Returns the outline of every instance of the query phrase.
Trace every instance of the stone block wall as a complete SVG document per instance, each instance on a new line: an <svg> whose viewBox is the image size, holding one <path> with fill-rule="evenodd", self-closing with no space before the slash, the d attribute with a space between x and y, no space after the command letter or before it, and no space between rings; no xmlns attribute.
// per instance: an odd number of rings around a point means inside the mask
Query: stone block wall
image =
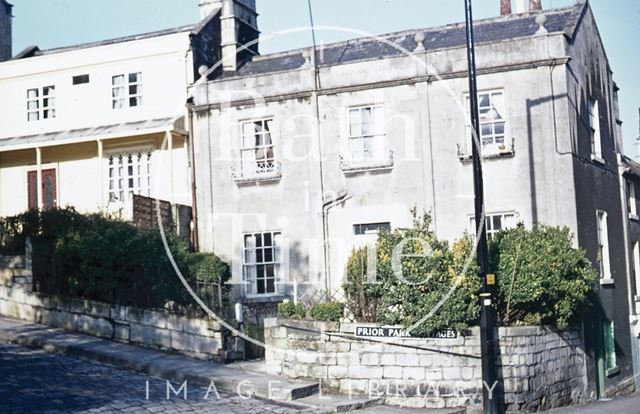
<svg viewBox="0 0 640 414"><path fill-rule="evenodd" d="M270 371L290 377L320 380L325 388L331 388L346 394L367 394L372 397L384 396L388 404L432 408L459 407L481 403L483 385L481 368L479 331L476 327L468 335L450 339L420 338L358 338L354 336L356 324L285 320L265 319L266 363ZM509 412L533 411L586 401L586 368L581 333L576 331L558 333L542 327L511 327L499 329L500 349L497 358L501 383L495 390L497 398L505 402Z"/></svg>
<svg viewBox="0 0 640 414"><path fill-rule="evenodd" d="M218 322L207 319L191 318L159 311L122 306L77 299L50 297L35 293L30 293L19 288L0 285L0 315L100 337L157 349L176 352L196 358L219 361L224 359L224 341L222 329Z"/></svg>

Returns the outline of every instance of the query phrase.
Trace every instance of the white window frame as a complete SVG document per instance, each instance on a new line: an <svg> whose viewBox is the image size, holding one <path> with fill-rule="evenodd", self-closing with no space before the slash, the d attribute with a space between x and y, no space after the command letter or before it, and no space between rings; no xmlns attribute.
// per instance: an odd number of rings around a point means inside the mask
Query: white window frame
<svg viewBox="0 0 640 414"><path fill-rule="evenodd" d="M32 122L44 119L51 119L56 117L55 108L55 85L49 85L37 88L31 88L27 89L27 122ZM31 95L31 92L35 92L35 96Z"/></svg>
<svg viewBox="0 0 640 414"><path fill-rule="evenodd" d="M601 210L597 210L596 215L598 251L597 254L597 259L599 267L600 278L601 284L605 284L614 283L611 278L610 257L608 229L608 216L606 211Z"/></svg>
<svg viewBox="0 0 640 414"><path fill-rule="evenodd" d="M143 147L127 150L111 151L105 154L106 160L107 199L109 204L116 203L124 203L129 201L133 194L142 195L147 197L151 196L152 182L152 162L154 150L150 147ZM121 165L113 163L117 159L121 159L124 161ZM128 161L131 156L131 163ZM141 157L138 159L133 157Z"/></svg>
<svg viewBox="0 0 640 414"><path fill-rule="evenodd" d="M368 104L364 105L350 106L347 110L347 147L346 151L349 161L362 162L382 160L389 155L386 149L385 114L383 104ZM363 110L371 110L371 120L373 124L371 128L368 132L363 130L363 118L362 116ZM359 113L359 122L355 125L352 117L354 113ZM357 124L360 128L352 128ZM361 144L356 142L361 140Z"/></svg>
<svg viewBox="0 0 640 414"><path fill-rule="evenodd" d="M632 219L638 220L636 197L635 182L631 180L626 180L627 193L627 197L629 217Z"/></svg>
<svg viewBox="0 0 640 414"><path fill-rule="evenodd" d="M591 144L591 149L592 159L596 161L603 162L602 147L599 103L596 97L591 97L588 101L588 107L589 125Z"/></svg>
<svg viewBox="0 0 640 414"><path fill-rule="evenodd" d="M245 297L267 297L281 294L283 283L283 270L282 231L265 231L244 233L242 241L242 274L245 285ZM258 292L260 279L264 281L263 288L264 292ZM265 235L269 235L271 241L270 245L265 243ZM269 280L273 281L273 291L269 291ZM273 271L273 275L268 274L269 265ZM260 247L258 245L256 236L260 236ZM253 236L253 245L247 243ZM268 252L270 252L271 260L267 260ZM258 260L260 255L259 250L262 256L262 260ZM261 278L259 273L262 273Z"/></svg>
<svg viewBox="0 0 640 414"><path fill-rule="evenodd" d="M519 216L516 211L507 211L501 212L489 213L485 215L485 229L488 241L489 240L500 231L517 227L518 222L517 220ZM470 223L470 232L474 237L477 233L478 229L476 228L474 215L469 215ZM500 217L501 225L500 229L496 229L494 219Z"/></svg>
<svg viewBox="0 0 640 414"><path fill-rule="evenodd" d="M143 106L142 105L142 72L131 72L128 73L113 75L111 88L112 92L112 110ZM116 79L122 77L123 81L122 83L116 83ZM135 92L131 93L131 88L135 88ZM134 76L135 80L132 80L132 76Z"/></svg>
<svg viewBox="0 0 640 414"><path fill-rule="evenodd" d="M635 281L635 299L637 302L640 298L640 242L634 241L632 247L632 259L633 273Z"/></svg>
<svg viewBox="0 0 640 414"><path fill-rule="evenodd" d="M391 230L391 225L390 221L381 221L378 222L357 223L353 225L353 231L355 236L357 237L373 235L378 235L381 231L386 230ZM368 226L373 228L369 230L365 230L363 233L358 233L358 226Z"/></svg>
<svg viewBox="0 0 640 414"><path fill-rule="evenodd" d="M274 123L273 117L265 117L240 121L240 154L241 176L244 177L271 173L275 171L277 167L276 163L274 133L273 127ZM255 129L256 124L260 124L261 130L257 131ZM246 127L254 127L254 131L249 131ZM257 138L260 142L255 142Z"/></svg>
<svg viewBox="0 0 640 414"><path fill-rule="evenodd" d="M507 101L505 88L497 89L478 91L478 106L480 121L480 131L478 131L483 155L493 155L509 149L508 137L509 135L509 117L507 107ZM482 121L481 111L482 95L489 95L489 109L496 108L493 96L501 93L503 101L503 111L501 120ZM467 154L472 155L473 140L471 120L470 105L469 101L470 97L470 93L465 93L463 97L463 104L466 112L465 127L465 142L467 142ZM483 126L491 125L491 134L486 137L483 134ZM497 133L496 124L504 124L502 134Z"/></svg>

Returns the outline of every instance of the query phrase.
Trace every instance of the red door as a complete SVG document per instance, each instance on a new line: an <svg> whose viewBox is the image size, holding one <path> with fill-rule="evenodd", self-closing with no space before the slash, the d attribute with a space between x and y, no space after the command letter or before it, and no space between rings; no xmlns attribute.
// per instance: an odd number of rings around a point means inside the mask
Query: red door
<svg viewBox="0 0 640 414"><path fill-rule="evenodd" d="M42 200L44 209L51 209L57 207L57 194L56 169L44 169L42 172ZM28 208L33 209L37 207L38 196L37 187L37 171L28 171Z"/></svg>

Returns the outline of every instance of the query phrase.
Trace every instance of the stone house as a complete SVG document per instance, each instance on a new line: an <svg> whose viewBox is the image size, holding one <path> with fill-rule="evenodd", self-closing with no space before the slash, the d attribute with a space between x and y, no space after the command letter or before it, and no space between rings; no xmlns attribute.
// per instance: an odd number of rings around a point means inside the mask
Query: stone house
<svg viewBox="0 0 640 414"><path fill-rule="evenodd" d="M235 56L232 48L222 50L223 69L208 76L208 82L194 86L192 103L199 247L204 251L214 251L232 264L236 298L264 316L273 310L273 304L288 299L316 301L328 297L339 297L346 261L353 247L370 243L381 229L410 225L412 206L431 211L435 232L450 241L473 229L473 196L469 119L467 111L468 88L464 24L414 30L253 57ZM479 92L488 235L521 221L527 227L538 223L567 226L599 272L596 306L585 318L585 336L590 393L605 396L634 389L629 315L630 311L622 192L619 184L618 159L622 149L615 82L591 8L585 1L573 6L547 10L533 9L514 14L505 6L500 17L477 21L476 33ZM230 8L220 11L221 20L235 19L238 28L243 16L229 15ZM227 34L230 44L241 44L237 30ZM242 11L253 4L241 1Z"/></svg>
<svg viewBox="0 0 640 414"><path fill-rule="evenodd" d="M0 216L14 215L28 209L72 206L83 212L105 211L130 217L132 194L151 196L177 204L192 205L186 113L187 87L199 78L197 67L219 60L219 20L203 18L198 24L150 33L47 50L32 46L12 57L11 50L11 6L3 0L0 4L0 93L3 109L0 116Z"/></svg>

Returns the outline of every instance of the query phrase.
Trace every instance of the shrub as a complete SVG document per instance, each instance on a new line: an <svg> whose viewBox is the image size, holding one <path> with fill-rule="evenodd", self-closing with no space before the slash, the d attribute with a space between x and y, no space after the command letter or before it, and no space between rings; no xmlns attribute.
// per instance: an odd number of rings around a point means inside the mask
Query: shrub
<svg viewBox="0 0 640 414"><path fill-rule="evenodd" d="M278 313L280 318L289 319L304 319L306 315L306 311L304 305L300 303L286 302L278 304Z"/></svg>
<svg viewBox="0 0 640 414"><path fill-rule="evenodd" d="M117 304L153 308L169 307L176 311L191 313L201 313L176 274L167 254L159 231L139 229L128 223L107 218L98 214L82 215L71 208L27 212L19 218L9 218L4 221L22 221L22 231L17 239L32 237L34 246L34 279L40 291L46 294L75 297ZM219 300L226 301L228 286L222 283L230 277L228 266L220 261L215 255L190 253L186 244L170 231L166 231L167 241L175 261L190 286L206 300L220 308Z"/></svg>
<svg viewBox="0 0 640 414"><path fill-rule="evenodd" d="M353 250L347 262L346 269L346 280L343 288L346 298L346 306L353 315L356 320L363 322L375 322L377 314L378 302L381 292L378 292L378 285L365 284L367 277L367 256L369 252L368 248L364 247Z"/></svg>
<svg viewBox="0 0 640 414"><path fill-rule="evenodd" d="M322 303L312 306L310 313L313 319L319 321L330 321L335 322L339 321L342 317L344 312L344 304L337 302L328 302L326 303Z"/></svg>
<svg viewBox="0 0 640 414"><path fill-rule="evenodd" d="M414 208L413 227L380 233L376 245L376 284L366 284L367 249L354 249L348 262L345 288L348 309L358 320L412 326L429 314L411 333L418 336L433 333L444 328L453 328L461 331L478 322L479 312L478 294L480 286L472 236L466 234L450 248L446 241L440 241L430 228L431 218L426 213L418 217ZM597 276L584 252L572 247L572 237L567 228L539 226L529 230L521 227L498 233L490 244L490 265L497 278L497 296L495 305L503 325L524 324L545 324L564 329L584 311ZM426 257L402 257L399 264L404 282L394 273L392 257L394 249L405 239L403 254L423 254L422 240L429 244L431 254Z"/></svg>
<svg viewBox="0 0 640 414"><path fill-rule="evenodd" d="M498 280L498 308L500 318L503 324L545 324L564 329L580 315L588 302L587 298L597 278L597 274L582 249L575 249L572 245L572 237L568 228L552 227L539 225L530 230L520 227L501 232L492 240L490 252L491 264Z"/></svg>

